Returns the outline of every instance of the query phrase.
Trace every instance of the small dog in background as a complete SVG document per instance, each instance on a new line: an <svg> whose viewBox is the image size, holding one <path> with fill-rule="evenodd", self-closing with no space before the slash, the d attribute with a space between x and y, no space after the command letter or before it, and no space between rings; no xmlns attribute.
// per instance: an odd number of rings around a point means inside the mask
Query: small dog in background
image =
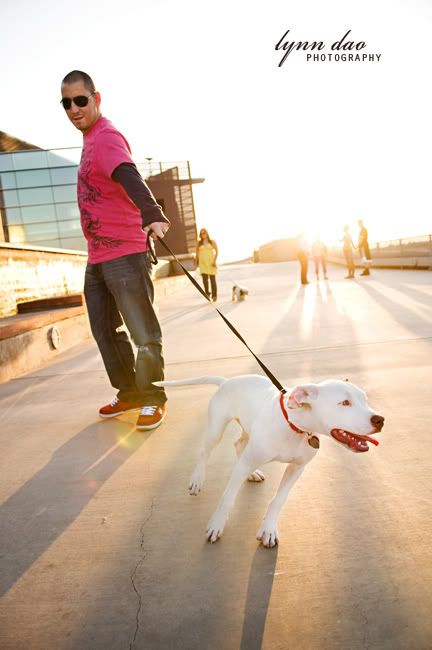
<svg viewBox="0 0 432 650"><path fill-rule="evenodd" d="M248 293L248 289L242 286L235 284L232 289L232 300L234 303L237 299L238 302L243 301L244 301L249 292Z"/></svg>

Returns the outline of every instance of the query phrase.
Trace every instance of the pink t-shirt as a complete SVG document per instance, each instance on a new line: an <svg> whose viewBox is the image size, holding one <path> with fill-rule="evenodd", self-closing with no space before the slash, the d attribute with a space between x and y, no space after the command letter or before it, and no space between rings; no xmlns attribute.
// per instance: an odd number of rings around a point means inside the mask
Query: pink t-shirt
<svg viewBox="0 0 432 650"><path fill-rule="evenodd" d="M142 219L140 211L131 200L122 186L111 179L112 172L122 163L133 163L129 145L121 133L105 117L100 117L84 137L83 149L78 174L77 192L83 233L88 241L88 262L95 264L122 256L145 251L147 247L147 236L142 229Z"/></svg>

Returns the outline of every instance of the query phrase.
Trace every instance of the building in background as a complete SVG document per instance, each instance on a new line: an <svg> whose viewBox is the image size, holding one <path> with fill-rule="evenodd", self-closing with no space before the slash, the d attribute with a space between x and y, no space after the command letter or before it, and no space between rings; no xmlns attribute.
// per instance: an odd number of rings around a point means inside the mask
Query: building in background
<svg viewBox="0 0 432 650"><path fill-rule="evenodd" d="M159 162L149 159L145 162L137 165L141 174L146 181L156 199L171 222L171 226L164 239L173 252L177 254L190 254L195 253L197 240L196 220L192 184L205 182L203 178L192 178L189 161L175 162ZM166 256L166 252L157 242L156 251L159 256Z"/></svg>
<svg viewBox="0 0 432 650"><path fill-rule="evenodd" d="M298 246L298 242L297 238L288 238L271 241L262 245L254 251L254 262L280 262L297 260Z"/></svg>
<svg viewBox="0 0 432 650"><path fill-rule="evenodd" d="M0 241L20 244L77 250L87 250L87 244L81 230L79 212L76 195L77 172L82 148L46 150L20 140L0 131L0 212L1 220ZM172 225L166 237L167 243L176 254L190 254L194 252L197 237L192 185L205 180L192 178L189 162L156 162L149 158L144 163L138 164L139 171L146 180L156 199L170 220ZM164 251L158 248L157 252L162 256Z"/></svg>

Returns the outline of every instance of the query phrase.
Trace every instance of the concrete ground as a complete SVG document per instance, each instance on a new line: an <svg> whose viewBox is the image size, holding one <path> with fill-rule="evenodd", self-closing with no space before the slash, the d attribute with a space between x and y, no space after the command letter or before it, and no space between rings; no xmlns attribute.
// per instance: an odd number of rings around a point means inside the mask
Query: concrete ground
<svg viewBox="0 0 432 650"><path fill-rule="evenodd" d="M349 378L367 391L372 405L387 418L379 446L362 455L354 455L327 439L292 491L280 517L280 547L265 550L254 540L263 514L284 470L282 464L267 464L264 484L244 484L222 539L212 546L205 539L205 526L225 486L234 463L233 445L238 425L232 424L210 461L206 485L198 497L189 497L186 486L197 456L208 401L215 387L201 386L170 389L168 415L161 429L145 434L134 432L135 414L99 422L96 409L114 396L93 342L84 343L38 371L0 386L1 459L0 490L0 643L1 650L127 650L131 649L216 650L428 650L432 649L431 474L432 467L431 396L432 335L432 274L425 271L374 271L370 277L347 281L341 268L330 268L330 280L300 287L296 263L226 266L219 272L220 306L285 386L332 377ZM164 333L167 377L173 379L207 373L230 376L258 371L255 361L193 287L187 286L158 304ZM244 304L231 304L230 290L233 279L248 286L251 294Z"/></svg>

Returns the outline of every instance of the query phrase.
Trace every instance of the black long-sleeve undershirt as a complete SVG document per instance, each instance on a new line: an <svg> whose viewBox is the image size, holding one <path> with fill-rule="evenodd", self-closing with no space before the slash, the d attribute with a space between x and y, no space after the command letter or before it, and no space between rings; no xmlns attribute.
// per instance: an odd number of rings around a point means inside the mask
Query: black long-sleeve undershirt
<svg viewBox="0 0 432 650"><path fill-rule="evenodd" d="M154 222L170 223L157 203L151 191L139 173L135 165L130 163L122 163L113 171L112 176L113 180L120 183L130 198L141 212L142 218L142 227L144 228Z"/></svg>

